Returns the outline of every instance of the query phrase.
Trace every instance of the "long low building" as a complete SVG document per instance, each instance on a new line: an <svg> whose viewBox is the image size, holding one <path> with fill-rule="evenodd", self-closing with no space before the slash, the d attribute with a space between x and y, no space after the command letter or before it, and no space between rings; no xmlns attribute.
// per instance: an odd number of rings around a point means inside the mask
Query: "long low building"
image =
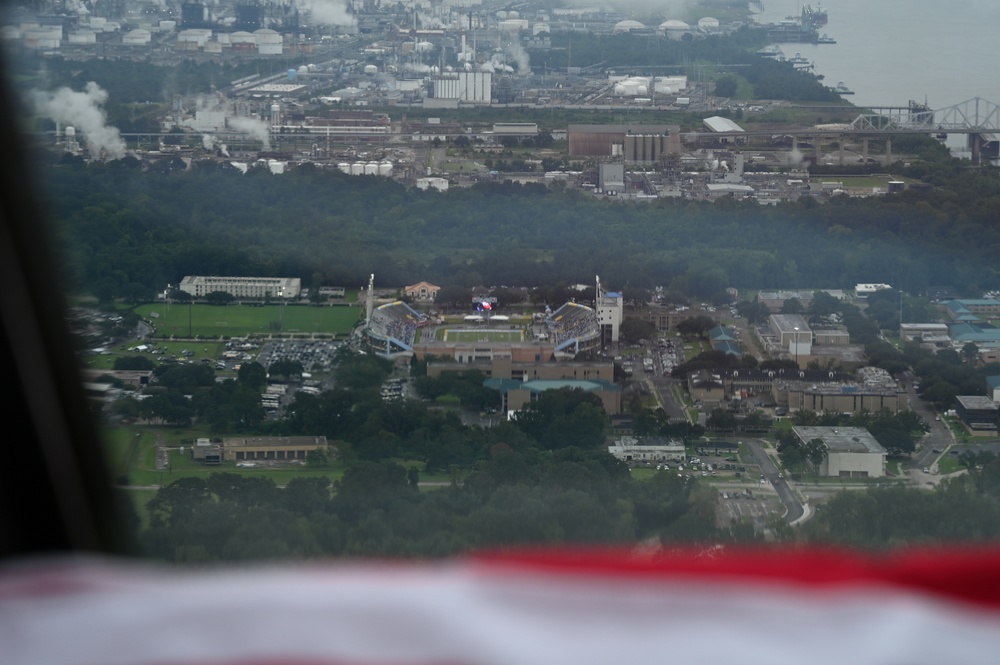
<svg viewBox="0 0 1000 665"><path fill-rule="evenodd" d="M608 446L608 452L619 460L627 462L651 462L674 461L679 462L685 460L685 445L680 441L658 437L643 437L639 438L626 436L621 438L618 445Z"/></svg>
<svg viewBox="0 0 1000 665"><path fill-rule="evenodd" d="M549 390L570 389L579 389L596 395L601 401L605 414L614 415L621 413L622 399L622 392L620 387L612 382L598 379L584 380L563 379L565 380L535 379L524 381L492 378L484 380L484 386L499 391L502 397L503 409L507 413L519 410L536 400L541 393Z"/></svg>
<svg viewBox="0 0 1000 665"><path fill-rule="evenodd" d="M328 449L328 443L325 436L298 436L294 437L236 437L224 438L222 446L222 453L225 460L232 461L305 461L309 452Z"/></svg>
<svg viewBox="0 0 1000 665"><path fill-rule="evenodd" d="M297 299L301 292L301 278L295 278L217 276L185 276L179 286L179 290L197 298L204 297L213 292L222 292L227 293L237 298L254 298Z"/></svg>

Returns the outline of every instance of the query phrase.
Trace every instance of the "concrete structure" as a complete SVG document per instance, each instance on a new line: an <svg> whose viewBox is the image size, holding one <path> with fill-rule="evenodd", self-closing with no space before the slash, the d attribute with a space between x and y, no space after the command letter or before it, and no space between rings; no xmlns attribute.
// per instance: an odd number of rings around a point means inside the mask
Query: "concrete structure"
<svg viewBox="0 0 1000 665"><path fill-rule="evenodd" d="M608 446L608 452L617 459L627 462L682 462L685 458L685 447L682 441L657 437L626 437L621 438L617 445Z"/></svg>
<svg viewBox="0 0 1000 665"><path fill-rule="evenodd" d="M568 147L570 156L588 157L607 157L618 156L628 159L626 152L626 137L633 135L639 137L657 136L664 137L665 143L649 148L656 151L657 159L663 154L679 154L681 150L680 133L680 125L648 125L644 124L624 125L576 125L570 124L568 130ZM646 153L634 152L638 150L636 141L631 141L633 161L639 161Z"/></svg>
<svg viewBox="0 0 1000 665"><path fill-rule="evenodd" d="M960 323L954 324L949 327L951 343L959 347L971 341L981 348L987 347L992 348L1000 347L1000 329L981 325L969 322L970 323Z"/></svg>
<svg viewBox="0 0 1000 665"><path fill-rule="evenodd" d="M301 280L297 278L290 278L215 276L185 276L179 286L180 290L196 298L203 297L213 292L223 292L231 294L236 298L257 298L298 299L301 289Z"/></svg>
<svg viewBox="0 0 1000 665"><path fill-rule="evenodd" d="M720 375L704 369L688 374L687 381L689 394L693 400L702 402L705 408L710 410L721 403L725 396L724 387Z"/></svg>
<svg viewBox="0 0 1000 665"><path fill-rule="evenodd" d="M771 329L778 338L779 347L788 351L791 356L799 359L810 355L812 349L813 333L802 315L794 314L773 314L769 320Z"/></svg>
<svg viewBox="0 0 1000 665"><path fill-rule="evenodd" d="M983 396L959 396L955 398L957 403L956 410L958 415L961 420L970 430L988 433L996 433L998 424L1000 420L1000 408L992 398Z"/></svg>
<svg viewBox="0 0 1000 665"><path fill-rule="evenodd" d="M437 293L442 287L431 284L425 281L421 281L416 284L405 287L405 294L412 299L418 301L434 301Z"/></svg>
<svg viewBox="0 0 1000 665"><path fill-rule="evenodd" d="M452 362L429 362L427 369L427 376L434 378L440 377L444 372L465 372L474 370L479 371L487 378L504 379L519 381L542 380L595 380L609 382L614 382L614 363L605 361L595 362L579 362L571 361L549 362L545 361L535 362L514 361L511 357L495 357L491 360L459 364Z"/></svg>
<svg viewBox="0 0 1000 665"><path fill-rule="evenodd" d="M855 288L855 296L859 299L867 299L868 296L878 291L891 289L892 285L881 283L858 283Z"/></svg>
<svg viewBox="0 0 1000 665"><path fill-rule="evenodd" d="M950 342L948 325L941 323L902 323L900 332L902 341L913 341L918 339L929 343Z"/></svg>
<svg viewBox="0 0 1000 665"><path fill-rule="evenodd" d="M208 465L220 465L223 459L223 448L221 444L212 442L209 438L198 438L191 450L193 460L200 463Z"/></svg>
<svg viewBox="0 0 1000 665"><path fill-rule="evenodd" d="M510 122L506 123L493 123L493 131L494 135L516 136L521 137L537 135L539 131L537 123L519 123Z"/></svg>
<svg viewBox="0 0 1000 665"><path fill-rule="evenodd" d="M434 189L440 191L447 191L449 187L449 182L446 178L438 177L426 177L417 179L415 184L418 189L425 190Z"/></svg>
<svg viewBox="0 0 1000 665"><path fill-rule="evenodd" d="M804 372L800 372L800 377L775 379L772 385L772 399L777 405L786 407L789 411L808 410L819 412L856 413L863 411L873 412L886 409L893 413L909 409L908 396L891 377L883 381L865 377L881 377L881 374L866 374L857 381L840 381L833 379L825 381L806 381ZM859 372L866 370L875 371L876 368L862 368Z"/></svg>
<svg viewBox="0 0 1000 665"><path fill-rule="evenodd" d="M305 462L308 452L320 450L325 451L329 448L326 436L298 436L296 437L240 437L224 438L222 446L224 459L228 461L298 461Z"/></svg>
<svg viewBox="0 0 1000 665"><path fill-rule="evenodd" d="M625 192L625 185L624 164L619 162L614 163L603 163L599 164L598 175L598 188L599 192L610 195L619 194Z"/></svg>
<svg viewBox="0 0 1000 665"><path fill-rule="evenodd" d="M793 427L793 431L801 443L805 444L815 439L822 439L828 454L817 471L822 476L848 478L878 478L885 477L886 451L865 428L851 427Z"/></svg>
<svg viewBox="0 0 1000 665"><path fill-rule="evenodd" d="M990 399L994 402L1000 402L1000 375L992 375L986 377L987 386Z"/></svg>
<svg viewBox="0 0 1000 665"><path fill-rule="evenodd" d="M492 72L460 72L454 74L444 75L433 80L433 97L440 99L451 99L461 101L477 103L490 103L492 98Z"/></svg>
<svg viewBox="0 0 1000 665"><path fill-rule="evenodd" d="M993 299L960 299L948 301L943 304L948 315L954 322L972 322L1000 316L1000 301Z"/></svg>
<svg viewBox="0 0 1000 665"><path fill-rule="evenodd" d="M810 306L814 297L814 292L810 290L763 290L758 293L758 301L768 307L771 312L779 312L784 306L785 302L794 298L799 301L803 308L806 309Z"/></svg>
<svg viewBox="0 0 1000 665"><path fill-rule="evenodd" d="M552 380L542 379L521 381L492 378L484 381L484 386L497 390L501 393L504 412L517 411L537 400L541 393L550 390L568 389L573 390L578 389L595 394L601 400L604 411L609 415L616 415L621 412L622 396L621 388L613 383L601 380Z"/></svg>
<svg viewBox="0 0 1000 665"><path fill-rule="evenodd" d="M814 327L813 330L814 341L817 346L843 346L849 344L850 340L849 334L845 326L825 326L821 328Z"/></svg>
<svg viewBox="0 0 1000 665"><path fill-rule="evenodd" d="M601 334L601 343L604 348L618 344L620 327L623 320L624 311L622 293L604 291L600 287L600 283L598 279L598 286L596 308Z"/></svg>
<svg viewBox="0 0 1000 665"><path fill-rule="evenodd" d="M730 119L719 116L712 116L703 120L703 125L708 132L716 133L745 132L745 130L735 122ZM728 139L720 139L724 142Z"/></svg>

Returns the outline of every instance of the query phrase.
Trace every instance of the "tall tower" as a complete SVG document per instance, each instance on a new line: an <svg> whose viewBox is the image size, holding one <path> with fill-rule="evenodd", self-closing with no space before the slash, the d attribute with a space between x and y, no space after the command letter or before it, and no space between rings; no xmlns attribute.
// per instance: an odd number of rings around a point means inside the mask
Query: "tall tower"
<svg viewBox="0 0 1000 665"><path fill-rule="evenodd" d="M602 288L599 277L597 275L595 287L595 306L601 331L601 339L602 349L618 345L620 326L623 320L623 300L620 293L606 291Z"/></svg>
<svg viewBox="0 0 1000 665"><path fill-rule="evenodd" d="M374 307L374 274L371 274L370 277L366 299L366 325L370 323Z"/></svg>

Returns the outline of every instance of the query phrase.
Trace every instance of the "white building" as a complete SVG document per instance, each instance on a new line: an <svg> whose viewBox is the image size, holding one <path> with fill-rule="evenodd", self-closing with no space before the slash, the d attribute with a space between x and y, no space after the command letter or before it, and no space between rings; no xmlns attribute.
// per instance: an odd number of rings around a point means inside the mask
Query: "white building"
<svg viewBox="0 0 1000 665"><path fill-rule="evenodd" d="M885 477L886 451L865 428L853 427L793 427L793 431L803 445L814 439L822 439L828 454L817 471L822 476L852 478L876 478Z"/></svg>
<svg viewBox="0 0 1000 665"><path fill-rule="evenodd" d="M194 276L185 276L178 289L195 297L202 297L214 292L226 292L237 298L257 298L294 299L298 298L301 291L301 280L297 278Z"/></svg>
<svg viewBox="0 0 1000 665"><path fill-rule="evenodd" d="M634 437L622 437L618 445L608 446L608 452L619 460L627 462L651 462L674 461L679 462L685 460L685 448L683 443L673 440L664 439L657 437L645 437L641 439Z"/></svg>
<svg viewBox="0 0 1000 665"><path fill-rule="evenodd" d="M801 357L810 355L813 337L812 331L802 316L797 314L776 314L770 316L770 326L773 332L778 336L780 347L787 350L790 355Z"/></svg>
<svg viewBox="0 0 1000 665"><path fill-rule="evenodd" d="M598 278L596 289L596 307L599 325L601 329L602 345L606 346L618 343L620 326L623 320L623 299L621 293L604 291L601 286Z"/></svg>
<svg viewBox="0 0 1000 665"><path fill-rule="evenodd" d="M416 184L417 188L422 190L435 189L441 191L448 191L449 183L446 178L436 177L426 177L417 179Z"/></svg>
<svg viewBox="0 0 1000 665"><path fill-rule="evenodd" d="M452 99L463 101L481 103L490 103L492 99L492 72L460 72L441 76L433 80L433 97L437 99Z"/></svg>

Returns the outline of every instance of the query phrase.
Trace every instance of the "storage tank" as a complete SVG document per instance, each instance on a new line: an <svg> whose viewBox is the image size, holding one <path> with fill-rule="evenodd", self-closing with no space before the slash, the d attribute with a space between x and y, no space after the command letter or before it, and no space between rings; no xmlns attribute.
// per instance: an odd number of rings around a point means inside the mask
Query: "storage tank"
<svg viewBox="0 0 1000 665"><path fill-rule="evenodd" d="M351 163L350 170L350 175L361 175L364 173L364 169L365 165L361 162Z"/></svg>
<svg viewBox="0 0 1000 665"><path fill-rule="evenodd" d="M346 162L342 162L337 165L338 170L345 174L351 174L351 165Z"/></svg>
<svg viewBox="0 0 1000 665"><path fill-rule="evenodd" d="M378 175L379 169L379 164L376 162L370 162L364 165L364 175Z"/></svg>
<svg viewBox="0 0 1000 665"><path fill-rule="evenodd" d="M272 174L282 174L285 172L286 164L287 163L276 160L268 160L267 165Z"/></svg>
<svg viewBox="0 0 1000 665"><path fill-rule="evenodd" d="M293 82L296 80L297 76L297 71L291 68L287 70L287 79L289 82Z"/></svg>
<svg viewBox="0 0 1000 665"><path fill-rule="evenodd" d="M378 73L378 67L374 65L366 65L363 71L366 76L372 76Z"/></svg>
<svg viewBox="0 0 1000 665"><path fill-rule="evenodd" d="M391 161L386 160L378 164L378 175L387 177L391 175L393 169L393 165Z"/></svg>

